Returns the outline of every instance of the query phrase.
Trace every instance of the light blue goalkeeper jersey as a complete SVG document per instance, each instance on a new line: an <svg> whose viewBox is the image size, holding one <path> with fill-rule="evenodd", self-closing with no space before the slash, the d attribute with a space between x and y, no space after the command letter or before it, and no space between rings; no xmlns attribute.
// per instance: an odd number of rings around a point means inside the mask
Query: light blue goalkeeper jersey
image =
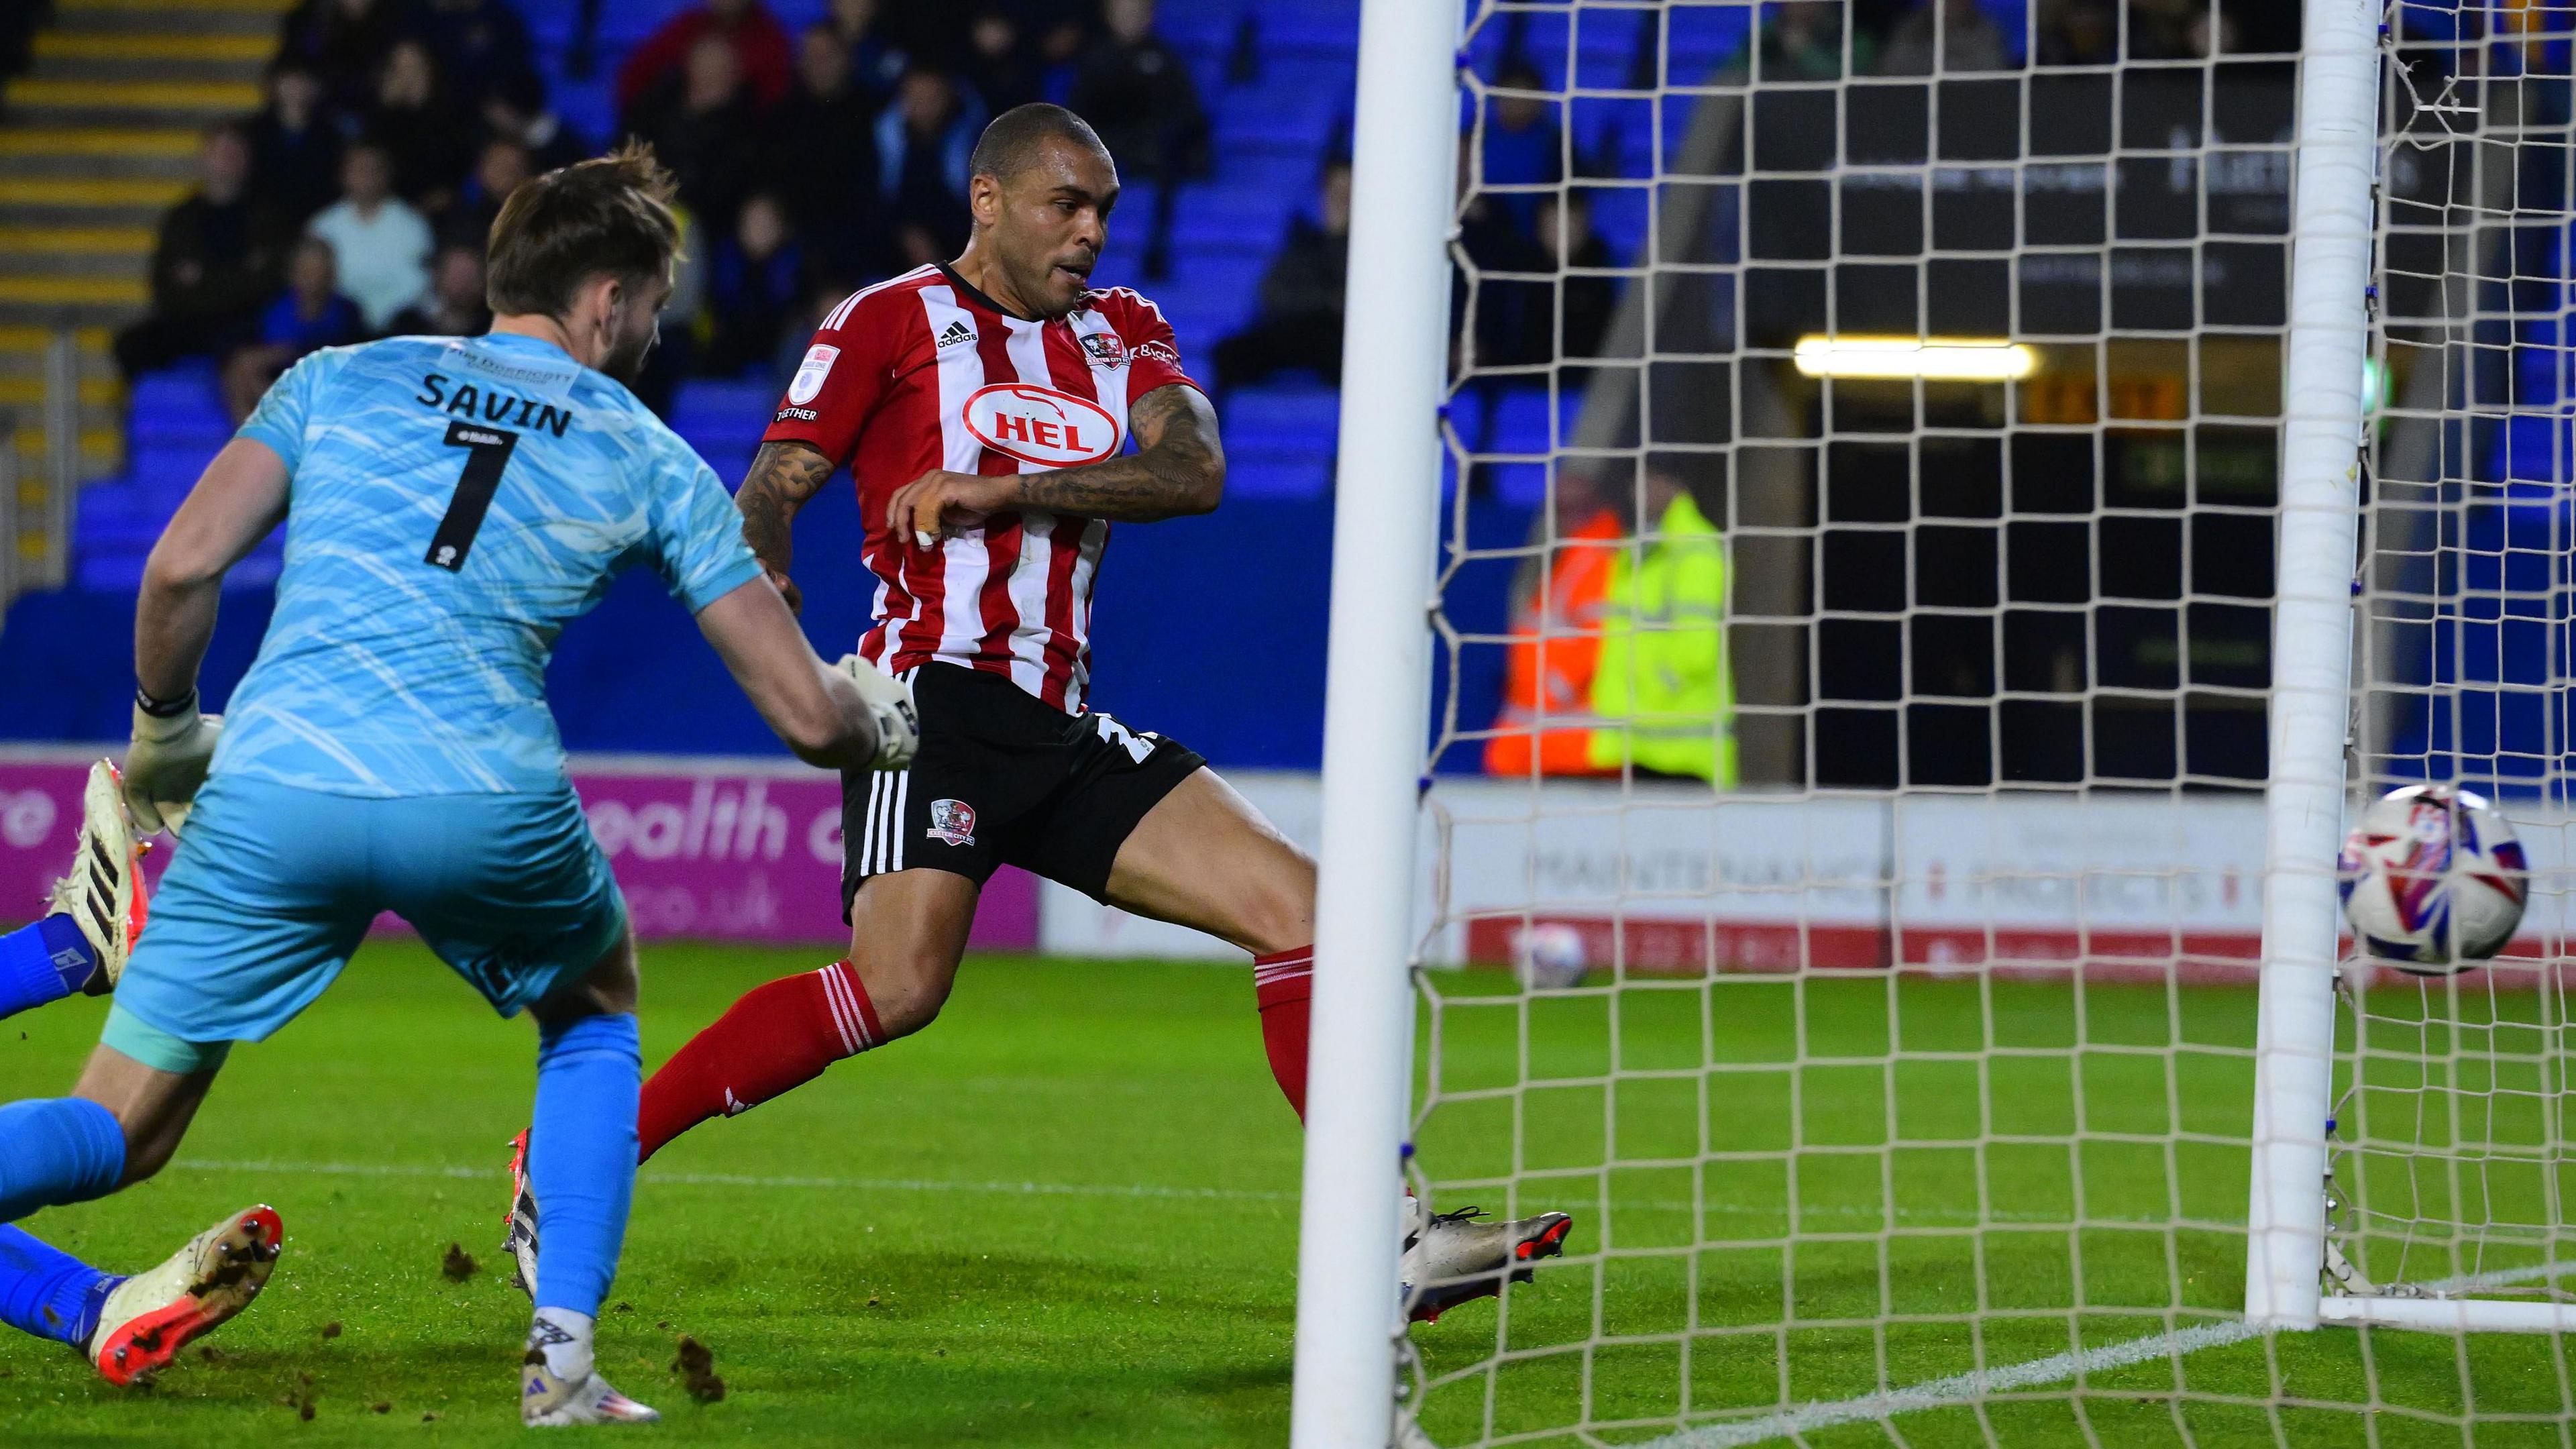
<svg viewBox="0 0 2576 1449"><path fill-rule="evenodd" d="M622 386L539 339L499 334L473 338L405 337L309 354L277 382L239 433L276 451L292 474L284 562L273 619L254 665L230 701L213 771L337 794L373 797L540 792L565 788L563 749L545 697L545 668L563 626L595 606L619 571L649 564L692 613L760 574L730 498L712 470Z"/></svg>

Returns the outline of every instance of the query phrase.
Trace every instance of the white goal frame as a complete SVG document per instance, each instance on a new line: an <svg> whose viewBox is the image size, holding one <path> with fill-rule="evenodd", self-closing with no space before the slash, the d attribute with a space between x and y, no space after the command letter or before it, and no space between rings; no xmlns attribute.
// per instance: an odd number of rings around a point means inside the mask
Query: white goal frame
<svg viewBox="0 0 2576 1449"><path fill-rule="evenodd" d="M2355 575L2380 152L2381 0L2310 0L2305 9L2283 436L2278 596L2274 627L2263 954L2260 978L2245 1313L2249 1327L2295 1330L2342 1324L2457 1332L2576 1332L2576 1303L2460 1296L2325 1293L2340 914L2335 867L2350 789L2347 768L2353 725Z"/></svg>
<svg viewBox="0 0 2576 1449"><path fill-rule="evenodd" d="M2302 38L2282 450L2277 599L2273 631L2267 835L2245 1313L2256 1327L2307 1329L2321 1322L2326 1223L2327 1123L2332 1111L2333 1037L2340 912L2334 867L2343 832L2352 674L2353 569L2360 518L2359 474L2377 171L2381 0L2307 0Z"/></svg>
<svg viewBox="0 0 2576 1449"><path fill-rule="evenodd" d="M1428 709L1431 587L1441 476L1437 429L1445 369L1460 9L1455 0L1365 0L1361 21L1347 315L1365 320L1345 335L1323 775L1319 913L1303 1195L1292 1442L1299 1449L1380 1449L1394 1435L1398 1337L1395 1216L1412 1065L1415 1005L1406 980L1413 924L1414 851ZM2273 630L2263 915L2244 1303L2247 1328L2306 1331L2334 1322L2447 1331L2576 1332L2576 1305L2463 1297L2331 1296L2325 1293L2340 931L2335 869L2349 795L2356 559L2380 153L2383 0L2304 0Z"/></svg>

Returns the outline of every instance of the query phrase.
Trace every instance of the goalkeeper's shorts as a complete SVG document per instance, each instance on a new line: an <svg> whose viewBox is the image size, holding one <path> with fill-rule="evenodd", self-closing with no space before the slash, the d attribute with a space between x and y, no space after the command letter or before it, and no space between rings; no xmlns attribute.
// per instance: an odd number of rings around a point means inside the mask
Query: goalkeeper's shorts
<svg viewBox="0 0 2576 1449"><path fill-rule="evenodd" d="M199 793L176 856L153 898L151 916L116 993L120 1014L186 1044L264 1039L289 1022L328 987L382 912L397 914L504 1017L589 973L626 929L626 906L572 791L379 799L344 796L219 774Z"/></svg>
<svg viewBox="0 0 2576 1449"><path fill-rule="evenodd" d="M940 869L983 883L1002 864L1015 865L1103 900L1118 850L1148 811L1206 762L1196 752L1157 734L1132 731L1105 713L1068 715L1020 689L1006 676L933 661L910 673L923 740L908 771L848 771L843 777L845 919L861 885L872 875L919 868Z"/></svg>

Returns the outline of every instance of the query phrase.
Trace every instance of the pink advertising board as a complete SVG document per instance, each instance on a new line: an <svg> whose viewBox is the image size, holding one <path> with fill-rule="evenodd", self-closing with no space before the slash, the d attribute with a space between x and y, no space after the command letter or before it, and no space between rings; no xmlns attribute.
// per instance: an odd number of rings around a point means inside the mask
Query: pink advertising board
<svg viewBox="0 0 2576 1449"><path fill-rule="evenodd" d="M576 757L573 775L591 824L627 896L637 932L645 939L688 939L828 946L847 943L838 894L841 848L839 785L834 777L801 767L757 760L672 757ZM69 863L85 766L97 753L74 748L0 752L0 921L23 921L40 912L46 890ZM1035 879L1007 867L986 888L970 945L979 950L1028 950L1038 943L1038 893ZM167 851L155 851L151 874L168 860Z"/></svg>

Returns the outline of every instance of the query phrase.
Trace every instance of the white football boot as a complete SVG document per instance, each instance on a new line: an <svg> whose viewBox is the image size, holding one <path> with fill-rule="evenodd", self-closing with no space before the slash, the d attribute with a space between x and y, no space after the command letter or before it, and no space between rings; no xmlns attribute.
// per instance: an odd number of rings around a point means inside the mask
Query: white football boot
<svg viewBox="0 0 2576 1449"><path fill-rule="evenodd" d="M616 1392L597 1372L591 1337L594 1325L587 1315L539 1308L530 1327L523 1360L521 1402L523 1424L529 1427L559 1427L619 1423L649 1423L659 1421L659 1413Z"/></svg>
<svg viewBox="0 0 2576 1449"><path fill-rule="evenodd" d="M109 1293L85 1352L108 1382L124 1386L150 1376L171 1362L187 1344L237 1315L258 1296L270 1277L281 1248L282 1225L274 1208L255 1204L198 1234L162 1265L125 1280Z"/></svg>
<svg viewBox="0 0 2576 1449"><path fill-rule="evenodd" d="M513 1154L509 1169L511 1184L510 1206L505 1213L505 1238L503 1249L514 1264L513 1283L533 1300L538 1268L538 1211L526 1170L529 1129L524 1129L512 1139Z"/></svg>
<svg viewBox="0 0 2576 1449"><path fill-rule="evenodd" d="M1533 1271L1524 1265L1560 1254L1574 1221L1567 1213L1551 1212L1513 1221L1486 1222L1482 1210L1472 1207L1433 1215L1416 1199L1407 1197L1407 1227L1399 1273L1409 1321L1428 1323L1462 1302L1499 1295L1505 1282L1531 1282Z"/></svg>
<svg viewBox="0 0 2576 1449"><path fill-rule="evenodd" d="M541 1351L530 1350L523 1365L522 1420L526 1427L565 1427L619 1423L654 1423L661 1419L657 1411L632 1400L613 1388L594 1370L574 1381L557 1377L545 1364Z"/></svg>
<svg viewBox="0 0 2576 1449"><path fill-rule="evenodd" d="M83 811L71 873L54 883L49 900L49 913L70 916L99 961L83 988L87 995L111 993L123 971L148 915L148 897L140 869L143 852L123 799L121 776L113 762L103 759L90 766L83 794Z"/></svg>

